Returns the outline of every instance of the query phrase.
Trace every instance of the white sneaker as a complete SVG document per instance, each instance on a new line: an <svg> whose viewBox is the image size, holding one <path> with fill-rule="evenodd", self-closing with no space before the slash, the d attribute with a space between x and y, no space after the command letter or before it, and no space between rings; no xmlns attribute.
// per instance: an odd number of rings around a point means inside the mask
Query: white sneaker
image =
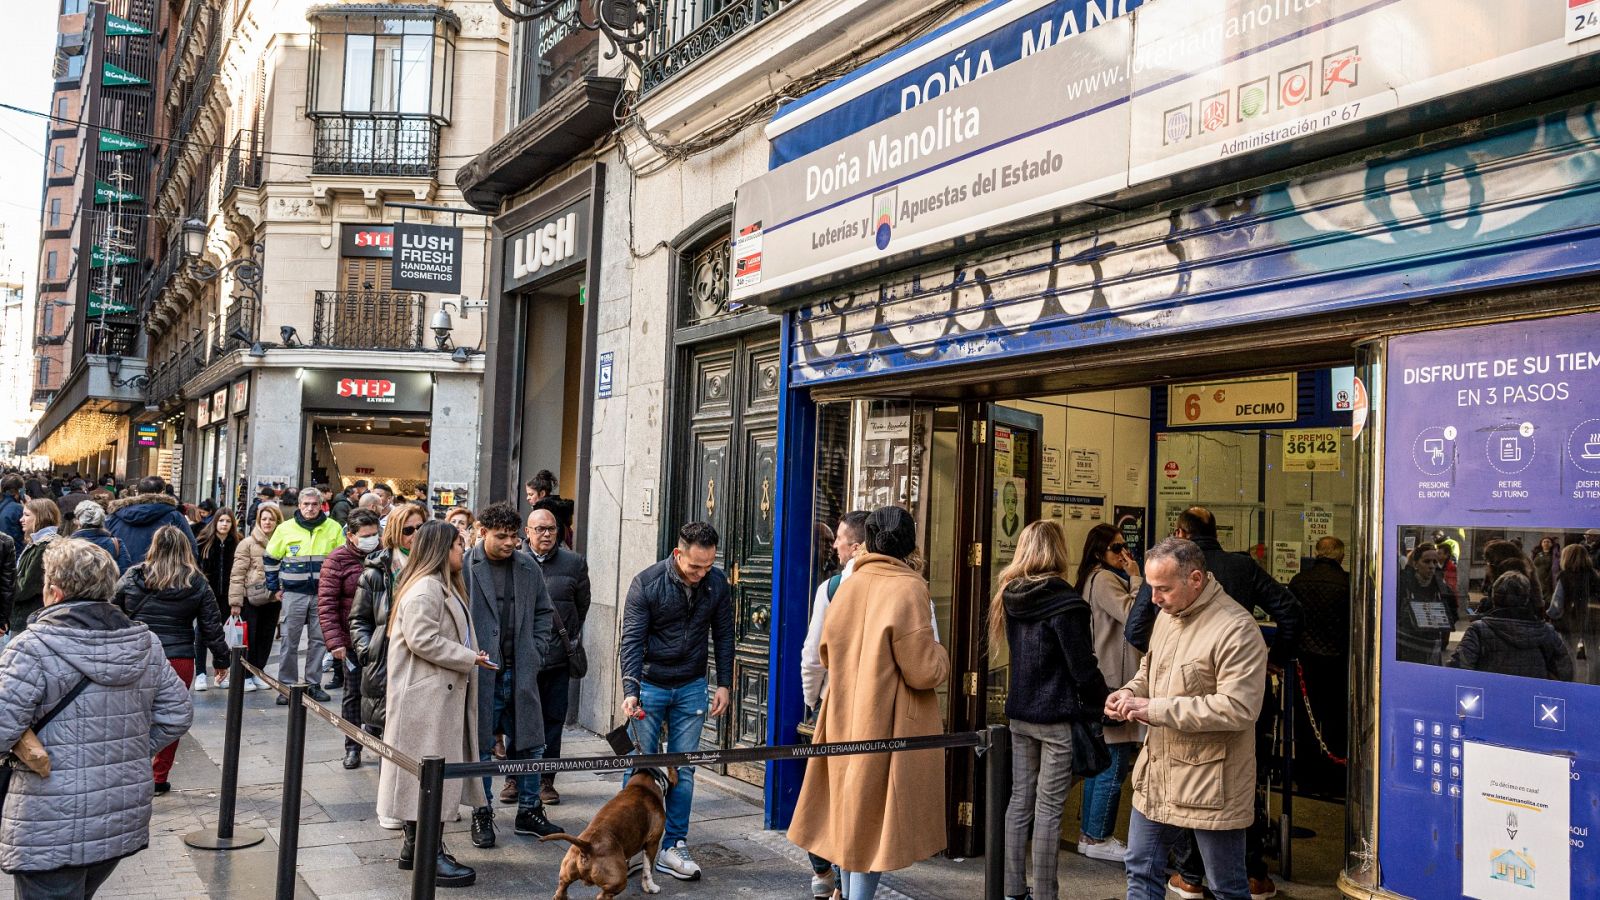
<svg viewBox="0 0 1600 900"><path fill-rule="evenodd" d="M254 676L249 676L244 683L243 691L247 693L256 691L262 688Z"/></svg>
<svg viewBox="0 0 1600 900"><path fill-rule="evenodd" d="M381 828L388 830L401 830L404 824L402 820L386 817L388 816L378 815L378 823Z"/></svg>
<svg viewBox="0 0 1600 900"><path fill-rule="evenodd" d="M225 676L216 680L215 687L219 690L227 690L229 679Z"/></svg>
<svg viewBox="0 0 1600 900"><path fill-rule="evenodd" d="M204 692L208 690L207 678L204 674L200 674L194 677L192 684L193 690L197 692Z"/></svg>
<svg viewBox="0 0 1600 900"><path fill-rule="evenodd" d="M680 840L674 846L662 849L657 857L655 869L681 880L699 880L702 874L700 866L694 861L685 842Z"/></svg>
<svg viewBox="0 0 1600 900"><path fill-rule="evenodd" d="M810 884L813 900L828 900L833 896L836 889L836 878L832 868L823 874L812 873Z"/></svg>
<svg viewBox="0 0 1600 900"><path fill-rule="evenodd" d="M1111 837L1097 843L1091 842L1087 837L1081 836L1076 846L1079 853L1091 859L1120 863L1124 862L1127 851L1127 846L1115 837Z"/></svg>

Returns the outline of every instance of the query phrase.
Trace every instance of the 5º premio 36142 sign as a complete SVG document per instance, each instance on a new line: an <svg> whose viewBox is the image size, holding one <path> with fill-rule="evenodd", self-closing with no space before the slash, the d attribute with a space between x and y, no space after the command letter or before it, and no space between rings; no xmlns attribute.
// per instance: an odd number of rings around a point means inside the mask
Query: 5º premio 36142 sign
<svg viewBox="0 0 1600 900"><path fill-rule="evenodd" d="M1283 432L1283 468L1287 471L1339 471L1342 462L1340 430L1336 428L1289 429Z"/></svg>

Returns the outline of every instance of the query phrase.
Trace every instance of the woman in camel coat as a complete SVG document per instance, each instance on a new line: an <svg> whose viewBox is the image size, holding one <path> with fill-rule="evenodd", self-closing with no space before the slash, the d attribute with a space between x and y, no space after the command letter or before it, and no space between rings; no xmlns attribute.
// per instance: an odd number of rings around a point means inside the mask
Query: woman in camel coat
<svg viewBox="0 0 1600 900"><path fill-rule="evenodd" d="M914 523L905 511L891 506L874 512L866 524L866 554L856 557L854 575L843 583L830 606L820 646L820 657L829 674L830 688L817 717L816 743L887 739L943 733L944 729L936 689L949 675L949 653L934 639L927 584L904 560L916 547ZM944 750L821 758L810 760L788 837L799 846L838 865L845 873L846 896L853 900L870 900L882 872L900 869L932 856L946 847Z"/></svg>
<svg viewBox="0 0 1600 900"><path fill-rule="evenodd" d="M462 540L456 528L443 520L426 522L415 535L411 559L395 588L396 601L391 609L387 655L388 679L385 737L396 749L418 760L434 754L448 762L477 761L477 667L489 667L488 654L477 649L462 574ZM417 779L385 761L381 761L377 814L405 822L399 868L412 868L419 787ZM452 819L462 803L475 807L486 805L481 778L445 780L441 808L444 822ZM470 885L476 875L441 849L437 862L439 885L455 887Z"/></svg>

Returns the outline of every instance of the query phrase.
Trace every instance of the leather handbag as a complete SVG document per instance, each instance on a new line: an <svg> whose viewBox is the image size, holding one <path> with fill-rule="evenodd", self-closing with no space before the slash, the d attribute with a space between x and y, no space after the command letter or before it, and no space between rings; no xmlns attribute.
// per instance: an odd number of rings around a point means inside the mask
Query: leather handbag
<svg viewBox="0 0 1600 900"><path fill-rule="evenodd" d="M38 736L38 732L44 729L55 717L72 703L89 685L89 679L83 677L73 689L21 736L11 750L0 758L0 804L2 806L18 761L43 779L49 777L51 770L49 755Z"/></svg>
<svg viewBox="0 0 1600 900"><path fill-rule="evenodd" d="M1085 721L1071 720L1071 768L1074 776L1086 778L1095 776L1103 772L1111 766L1112 760L1108 746L1103 736L1103 724L1097 720Z"/></svg>
<svg viewBox="0 0 1600 900"><path fill-rule="evenodd" d="M566 627L559 607L552 604L555 615L556 628L567 654L569 674L572 678L582 679L587 674L588 666L586 651L580 642L573 639Z"/></svg>

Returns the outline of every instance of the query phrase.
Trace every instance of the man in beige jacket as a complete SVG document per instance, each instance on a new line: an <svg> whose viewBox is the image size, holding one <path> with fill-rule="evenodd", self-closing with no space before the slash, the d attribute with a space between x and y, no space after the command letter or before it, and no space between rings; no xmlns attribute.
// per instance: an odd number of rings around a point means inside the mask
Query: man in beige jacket
<svg viewBox="0 0 1600 900"><path fill-rule="evenodd" d="M1129 900L1162 900L1166 890L1166 858L1181 829L1193 829L1216 900L1250 900L1244 857L1245 831L1252 821L1255 768L1254 724L1263 700L1268 651L1252 615L1230 599L1207 570L1203 551L1191 541L1171 538L1151 549L1146 556L1146 579L1160 612L1137 676L1107 699L1105 711L1110 718L1149 724L1148 740L1133 772L1135 794L1126 859Z"/></svg>

